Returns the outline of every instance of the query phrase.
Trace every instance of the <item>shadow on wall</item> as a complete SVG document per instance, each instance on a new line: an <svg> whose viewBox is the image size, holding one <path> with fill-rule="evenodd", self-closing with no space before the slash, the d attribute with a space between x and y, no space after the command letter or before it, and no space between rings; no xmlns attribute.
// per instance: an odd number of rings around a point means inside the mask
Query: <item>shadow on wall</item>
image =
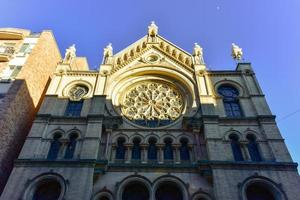
<svg viewBox="0 0 300 200"><path fill-rule="evenodd" d="M0 194L1 194L12 170L14 161L18 156L21 150L27 135L31 127L37 109L34 105L27 84L25 80L14 80L9 90L5 95L0 104L0 148L1 146L0 153Z"/></svg>

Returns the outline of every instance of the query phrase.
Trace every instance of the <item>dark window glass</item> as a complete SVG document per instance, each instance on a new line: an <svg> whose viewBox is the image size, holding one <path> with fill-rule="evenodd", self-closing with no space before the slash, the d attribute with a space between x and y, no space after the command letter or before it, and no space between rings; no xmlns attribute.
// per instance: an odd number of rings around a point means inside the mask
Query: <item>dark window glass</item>
<svg viewBox="0 0 300 200"><path fill-rule="evenodd" d="M148 155L148 159L151 160L155 160L157 159L157 155L156 140L154 138L150 138L149 140Z"/></svg>
<svg viewBox="0 0 300 200"><path fill-rule="evenodd" d="M124 159L125 157L125 145L124 147L125 139L123 138L119 138L117 142L116 155L116 159Z"/></svg>
<svg viewBox="0 0 300 200"><path fill-rule="evenodd" d="M69 101L65 112L65 116L80 116L83 104L83 100L79 101Z"/></svg>
<svg viewBox="0 0 300 200"><path fill-rule="evenodd" d="M137 138L133 140L132 156L132 159L137 159L135 160L141 159L141 153L140 144L140 140Z"/></svg>
<svg viewBox="0 0 300 200"><path fill-rule="evenodd" d="M185 139L183 139L179 142L181 142L180 151L180 159L184 161L190 160L189 150L188 145L188 141Z"/></svg>
<svg viewBox="0 0 300 200"><path fill-rule="evenodd" d="M122 200L149 200L149 192L146 186L142 183L138 182L135 182L130 184L125 187L122 196Z"/></svg>
<svg viewBox="0 0 300 200"><path fill-rule="evenodd" d="M47 158L48 159L53 160L57 158L59 151L61 147L61 142L59 140L61 136L60 134L55 134L57 135L54 135L53 141L51 143Z"/></svg>
<svg viewBox="0 0 300 200"><path fill-rule="evenodd" d="M173 154L172 141L168 139L165 141L164 154L164 159L167 160L173 160Z"/></svg>
<svg viewBox="0 0 300 200"><path fill-rule="evenodd" d="M240 117L242 116L242 112L239 103L238 98L239 94L238 90L230 86L226 86L226 85L218 88L218 92L222 97L223 95L223 102L225 110L225 112L228 117Z"/></svg>
<svg viewBox="0 0 300 200"><path fill-rule="evenodd" d="M258 145L254 136L253 135L249 135L247 136L248 142L248 144L247 145L250 156L252 161L262 161L262 159L259 152Z"/></svg>
<svg viewBox="0 0 300 200"><path fill-rule="evenodd" d="M77 137L78 137L77 134L72 134L70 137L70 139L66 149L65 156L64 158L67 159L72 159L74 155L75 147L76 149Z"/></svg>
<svg viewBox="0 0 300 200"><path fill-rule="evenodd" d="M246 192L247 200L275 200L274 196L270 190L265 186L260 184L253 184L249 186L248 186L246 190Z"/></svg>
<svg viewBox="0 0 300 200"><path fill-rule="evenodd" d="M61 187L59 183L55 181L51 180L43 183L38 186L35 192L32 200L58 200L61 193Z"/></svg>
<svg viewBox="0 0 300 200"><path fill-rule="evenodd" d="M231 141L231 146L234 158L237 161L242 161L244 160L241 150L240 145L238 139L239 138L235 135L230 135L229 137Z"/></svg>
<svg viewBox="0 0 300 200"><path fill-rule="evenodd" d="M170 182L171 183L168 182L161 184L158 188L155 193L155 196L156 200L183 200L182 190L176 185L174 183Z"/></svg>

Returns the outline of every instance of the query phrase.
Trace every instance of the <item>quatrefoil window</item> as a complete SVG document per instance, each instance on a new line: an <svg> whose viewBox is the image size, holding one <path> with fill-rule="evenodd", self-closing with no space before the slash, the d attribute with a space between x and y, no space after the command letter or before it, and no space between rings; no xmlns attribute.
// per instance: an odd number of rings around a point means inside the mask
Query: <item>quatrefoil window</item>
<svg viewBox="0 0 300 200"><path fill-rule="evenodd" d="M143 126L154 127L162 126L167 125L179 118L182 112L184 105L183 99L181 94L178 89L171 85L165 82L145 81L136 84L128 89L124 95L123 100L121 103L121 109L124 116L136 123Z"/></svg>

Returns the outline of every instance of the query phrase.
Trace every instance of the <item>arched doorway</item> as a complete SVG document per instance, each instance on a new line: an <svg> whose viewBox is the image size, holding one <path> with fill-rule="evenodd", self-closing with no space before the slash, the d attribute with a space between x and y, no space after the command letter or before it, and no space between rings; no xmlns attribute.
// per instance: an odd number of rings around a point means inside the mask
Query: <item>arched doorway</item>
<svg viewBox="0 0 300 200"><path fill-rule="evenodd" d="M246 188L246 192L247 200L277 200L274 195L272 191L266 186L262 184L258 183L255 183L250 185Z"/></svg>
<svg viewBox="0 0 300 200"><path fill-rule="evenodd" d="M54 180L46 180L44 181L38 185L34 193L32 200L58 200L61 194L62 189L60 183Z"/></svg>
<svg viewBox="0 0 300 200"><path fill-rule="evenodd" d="M159 185L155 193L155 199L158 200L183 200L183 196L181 188L175 183L171 182L164 182L160 184Z"/></svg>
<svg viewBox="0 0 300 200"><path fill-rule="evenodd" d="M122 200L148 200L150 199L149 194L148 188L141 182L135 181L137 182L133 182L126 185L123 191L122 196Z"/></svg>

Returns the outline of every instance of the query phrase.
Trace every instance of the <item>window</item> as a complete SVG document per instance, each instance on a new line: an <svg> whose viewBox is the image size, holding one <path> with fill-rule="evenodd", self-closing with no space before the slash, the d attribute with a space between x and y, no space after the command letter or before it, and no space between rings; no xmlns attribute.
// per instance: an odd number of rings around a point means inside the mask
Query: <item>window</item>
<svg viewBox="0 0 300 200"><path fill-rule="evenodd" d="M272 191L267 187L269 186L259 183L252 183L254 184L249 185L246 190L246 195L248 200L275 200L275 198Z"/></svg>
<svg viewBox="0 0 300 200"><path fill-rule="evenodd" d="M21 47L19 51L21 53L30 53L32 49L34 44L24 43Z"/></svg>
<svg viewBox="0 0 300 200"><path fill-rule="evenodd" d="M47 159L52 160L56 159L58 155L59 151L61 147L61 142L58 140L61 138L61 134L55 134L53 138L53 141L51 143L47 158Z"/></svg>
<svg viewBox="0 0 300 200"><path fill-rule="evenodd" d="M256 141L256 139L254 135L247 135L248 144L247 145L250 156L252 161L262 161L262 159L259 152L258 145Z"/></svg>
<svg viewBox="0 0 300 200"><path fill-rule="evenodd" d="M83 104L83 100L79 100L81 101L69 101L65 112L65 116L80 116Z"/></svg>
<svg viewBox="0 0 300 200"><path fill-rule="evenodd" d="M72 133L70 136L68 145L67 146L64 158L67 159L72 159L74 155L75 150L78 136L76 133Z"/></svg>
<svg viewBox="0 0 300 200"><path fill-rule="evenodd" d="M165 140L164 155L164 160L173 160L173 150L172 143L172 139L168 138Z"/></svg>
<svg viewBox="0 0 300 200"><path fill-rule="evenodd" d="M118 138L117 142L116 155L116 159L124 159L125 157L125 149L124 142L125 144L125 139L121 137L122 138Z"/></svg>
<svg viewBox="0 0 300 200"><path fill-rule="evenodd" d="M61 196L62 190L60 183L54 180L43 180L37 187L34 193L32 200L57 200Z"/></svg>
<svg viewBox="0 0 300 200"><path fill-rule="evenodd" d="M149 140L148 155L148 160L157 160L157 153L156 142L157 142L155 138L150 138Z"/></svg>
<svg viewBox="0 0 300 200"><path fill-rule="evenodd" d="M20 71L22 67L23 66L10 66L11 72L12 70L10 77L11 78L15 78L18 74Z"/></svg>
<svg viewBox="0 0 300 200"><path fill-rule="evenodd" d="M180 141L181 144L180 149L180 157L181 161L186 161L190 160L189 150L188 145L188 140L186 138L182 138Z"/></svg>
<svg viewBox="0 0 300 200"><path fill-rule="evenodd" d="M242 161L244 160L241 150L239 142L239 139L237 135L233 134L232 133L229 137L231 144L231 146L235 162L236 161Z"/></svg>
<svg viewBox="0 0 300 200"><path fill-rule="evenodd" d="M141 159L141 153L140 144L141 140L138 138L134 138L133 142L132 155L132 159L139 160Z"/></svg>
<svg viewBox="0 0 300 200"><path fill-rule="evenodd" d="M233 87L226 85L222 86L221 85L218 89L218 93L222 96L223 96L223 102L225 110L226 115L229 117L240 117L242 116L242 112L240 107L238 99L239 93L237 89Z"/></svg>

